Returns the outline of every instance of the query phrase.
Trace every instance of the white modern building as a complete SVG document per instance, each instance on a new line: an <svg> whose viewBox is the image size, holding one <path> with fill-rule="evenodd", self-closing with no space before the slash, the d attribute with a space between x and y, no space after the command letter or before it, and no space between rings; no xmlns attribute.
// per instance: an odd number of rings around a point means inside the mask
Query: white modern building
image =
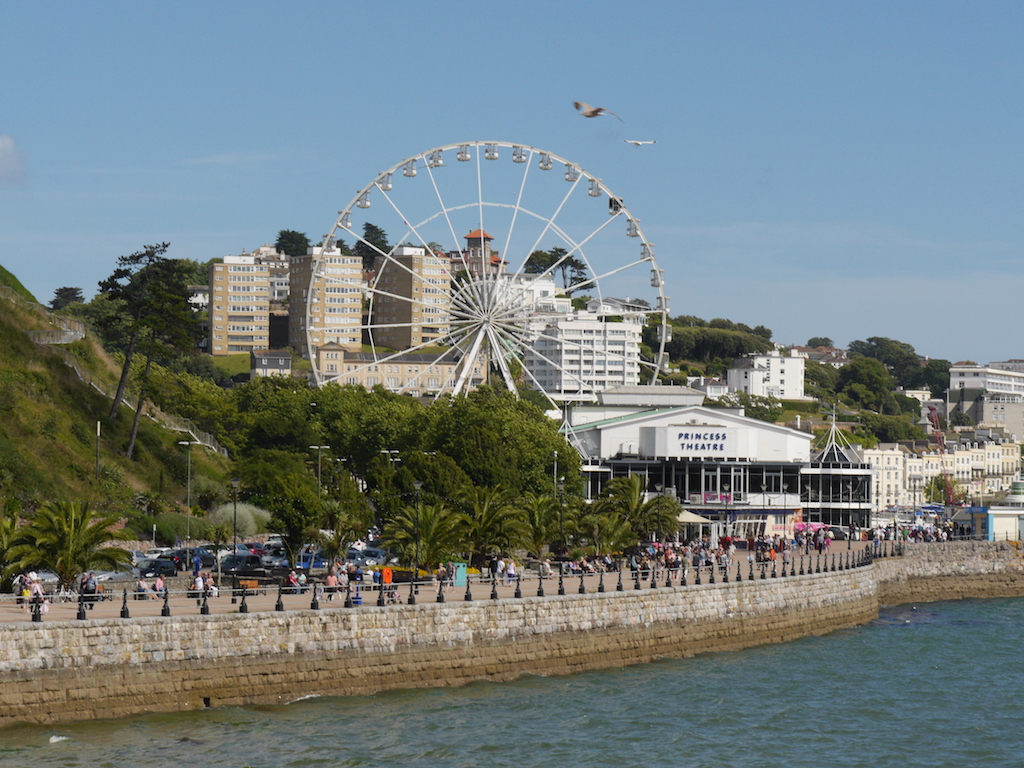
<svg viewBox="0 0 1024 768"><path fill-rule="evenodd" d="M806 400L804 389L805 356L784 354L777 349L763 354L754 354L734 360L731 368L727 372L727 384L730 392L742 392L753 396L770 397L788 400Z"/></svg>

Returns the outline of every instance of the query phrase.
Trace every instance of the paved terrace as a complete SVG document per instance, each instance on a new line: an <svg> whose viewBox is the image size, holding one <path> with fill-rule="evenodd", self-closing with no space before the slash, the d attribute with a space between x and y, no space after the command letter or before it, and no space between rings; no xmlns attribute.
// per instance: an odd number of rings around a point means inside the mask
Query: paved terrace
<svg viewBox="0 0 1024 768"><path fill-rule="evenodd" d="M188 576L168 580L168 598L134 600L135 582L104 582L109 598L94 603L86 612L86 619L117 618L126 607L129 618L161 617L167 609L171 616L197 615L205 611L211 614L238 613L242 606L241 590L232 598L229 579L225 579L219 597L200 600L187 596ZM368 584L349 591L354 605L346 608L346 592L337 593L332 600L320 590L309 586L305 593L295 594L270 585L262 592L245 594L245 607L249 613L278 611L278 599L284 611L310 610L316 597L318 610L359 610L360 606L377 605L380 595L379 586ZM541 579L532 570L521 575L520 582L492 584L490 580L472 576L468 585L468 595L475 601L516 598L517 588L523 597L559 595L559 578L557 574ZM785 576L829 570L855 566L865 550L872 546L870 542L838 542L833 542L828 554L819 558L812 549L809 555L795 555ZM582 576L565 574L562 580L565 594L600 592L603 580L604 591L616 591L619 587L619 573L609 572ZM728 569L728 581L756 579L773 578L773 567L748 564L746 551L740 550L734 563ZM31 622L33 618L31 607L17 605L15 595L2 595L0 599L0 624ZM56 600L50 603L48 612L40 617L43 622L77 620L80 605L74 600L63 602ZM439 602L437 581L424 579L416 585L415 602L420 603ZM677 568L669 574L663 568L656 571L656 588L681 585L682 572ZM445 588L443 599L448 602L459 602L467 599L467 585ZM393 585L395 604L409 603L410 586L407 582ZM634 575L625 567L622 573L622 590L631 591L638 587ZM894 554L894 542L882 542L877 556L886 557ZM687 584L696 584L697 574L691 566L686 571ZM774 578L783 578L781 556L775 564ZM709 583L712 574L706 567L700 574L701 583ZM650 578L639 581L640 589L652 589ZM716 581L725 581L717 568Z"/></svg>

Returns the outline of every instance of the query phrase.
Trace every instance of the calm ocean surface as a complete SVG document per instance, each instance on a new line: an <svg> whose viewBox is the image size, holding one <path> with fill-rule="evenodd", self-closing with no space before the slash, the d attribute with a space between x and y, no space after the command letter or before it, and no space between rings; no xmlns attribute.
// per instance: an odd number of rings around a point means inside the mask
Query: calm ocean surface
<svg viewBox="0 0 1024 768"><path fill-rule="evenodd" d="M479 683L458 689L396 692L367 697L307 699L283 706L221 709L61 727L22 727L0 731L0 766L188 766L446 766L687 766L717 768L724 766L1024 766L1024 599L931 604L887 610L871 625L787 644L566 677L525 677L513 683Z"/></svg>

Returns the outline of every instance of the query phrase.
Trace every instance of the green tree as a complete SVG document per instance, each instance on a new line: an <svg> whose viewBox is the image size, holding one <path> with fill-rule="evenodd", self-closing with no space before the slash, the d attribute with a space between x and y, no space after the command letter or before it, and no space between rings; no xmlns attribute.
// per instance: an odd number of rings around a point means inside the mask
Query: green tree
<svg viewBox="0 0 1024 768"><path fill-rule="evenodd" d="M405 562L416 563L417 567L430 569L447 560L461 551L460 527L465 523L461 514L442 503L428 504L419 501L412 505L403 507L385 526L383 536L386 542L397 549Z"/></svg>
<svg viewBox="0 0 1024 768"><path fill-rule="evenodd" d="M862 413L860 417L864 429L876 437L881 442L897 442L903 440L916 440L925 438L923 431L912 422L910 417L902 415L885 415L869 413Z"/></svg>
<svg viewBox="0 0 1024 768"><path fill-rule="evenodd" d="M322 500L318 498L315 477L307 466L307 455L272 449L257 449L238 461L237 469L242 489L240 497L270 511L271 518L267 528L281 535L286 549L293 562L297 560L299 551L321 527L324 512Z"/></svg>
<svg viewBox="0 0 1024 768"><path fill-rule="evenodd" d="M112 542L129 540L130 534L124 529L116 529L119 519L115 514L94 512L87 503L58 501L45 504L28 523L20 528L9 551L10 561L20 570L50 570L58 576L60 586L72 586L79 575L90 570L115 570L130 562L130 556L127 550L117 546L104 546Z"/></svg>
<svg viewBox="0 0 1024 768"><path fill-rule="evenodd" d="M277 251L292 257L306 256L310 246L310 242L306 234L292 230L280 230L275 245Z"/></svg>
<svg viewBox="0 0 1024 768"><path fill-rule="evenodd" d="M848 350L851 357L869 357L880 361L891 373L893 380L902 387L912 388L919 375L922 364L920 356L915 352L914 347L906 343L884 337L870 337L865 341L852 341Z"/></svg>
<svg viewBox="0 0 1024 768"><path fill-rule="evenodd" d="M600 508L584 516L578 524L581 541L592 555L609 555L618 554L637 546L640 540L629 520L607 512L601 512Z"/></svg>
<svg viewBox="0 0 1024 768"><path fill-rule="evenodd" d="M131 255L119 257L118 266L110 277L100 282L99 293L114 301L122 303L127 319L127 339L121 375L108 417L111 422L115 420L126 390L137 345L151 318L150 289L152 282L160 277L157 267L167 261L164 255L169 247L167 242L147 246ZM124 322L123 318L117 317L116 322Z"/></svg>
<svg viewBox="0 0 1024 768"><path fill-rule="evenodd" d="M60 287L55 290L53 298L50 303L50 310L57 311L73 303L80 303L84 302L84 298L81 289L76 287Z"/></svg>
<svg viewBox="0 0 1024 768"><path fill-rule="evenodd" d="M376 258L389 253L391 249L388 240L388 236L384 230L369 222L365 222L363 226L363 234L353 249L353 254L361 258L364 270L369 271L373 270Z"/></svg>
<svg viewBox="0 0 1024 768"><path fill-rule="evenodd" d="M807 342L806 346L810 347L819 348L817 347L833 348L834 344L832 339L828 337L811 337Z"/></svg>
<svg viewBox="0 0 1024 768"><path fill-rule="evenodd" d="M745 416L770 423L774 423L782 417L784 410L782 403L779 399L772 396L751 395L744 392L735 392L722 396L716 401L710 401L706 404L710 407L737 408L743 408Z"/></svg>
<svg viewBox="0 0 1024 768"><path fill-rule="evenodd" d="M862 356L855 358L840 369L836 386L840 394L853 405L881 413L890 401L894 404L892 393L894 386L893 379L881 361L875 358Z"/></svg>
<svg viewBox="0 0 1024 768"><path fill-rule="evenodd" d="M596 501L593 506L595 514L608 515L628 521L637 539L643 539L650 535L666 538L673 538L679 527L678 514L683 510L675 496L659 495L647 499L643 476L639 475L615 478L608 483L601 498Z"/></svg>
<svg viewBox="0 0 1024 768"><path fill-rule="evenodd" d="M811 360L806 360L804 377L806 394L819 400L834 401L836 397L836 387L839 380L839 370L830 365Z"/></svg>
<svg viewBox="0 0 1024 768"><path fill-rule="evenodd" d="M536 557L541 557L544 547L549 546L558 534L558 504L551 495L537 495L529 494L519 504L522 515L525 547Z"/></svg>
<svg viewBox="0 0 1024 768"><path fill-rule="evenodd" d="M127 457L132 458L140 420L143 413L152 366L155 360L167 363L182 355L195 352L196 343L202 334L202 328L199 317L192 309L188 300L189 268L187 263L175 259L158 263L149 268L158 272L158 278L153 280L149 293L147 322L141 333L138 348L145 358L145 364L141 375L136 383L139 393L129 440L125 452Z"/></svg>
<svg viewBox="0 0 1024 768"><path fill-rule="evenodd" d="M463 493L460 505L466 523L460 537L470 554L472 563L482 566L484 555L512 551L526 542L526 531L520 510L509 502L508 498L500 487L488 488L471 488Z"/></svg>

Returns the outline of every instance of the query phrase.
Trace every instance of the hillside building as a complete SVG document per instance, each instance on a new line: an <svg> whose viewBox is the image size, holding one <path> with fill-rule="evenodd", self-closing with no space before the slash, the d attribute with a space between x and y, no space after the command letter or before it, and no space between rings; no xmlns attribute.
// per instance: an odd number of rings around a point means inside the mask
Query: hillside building
<svg viewBox="0 0 1024 768"><path fill-rule="evenodd" d="M263 264L257 264L254 255L244 253L226 256L222 263L215 263L210 267L209 330L208 352L215 356L245 353L257 348L266 348L269 341L270 286L269 267Z"/></svg>

